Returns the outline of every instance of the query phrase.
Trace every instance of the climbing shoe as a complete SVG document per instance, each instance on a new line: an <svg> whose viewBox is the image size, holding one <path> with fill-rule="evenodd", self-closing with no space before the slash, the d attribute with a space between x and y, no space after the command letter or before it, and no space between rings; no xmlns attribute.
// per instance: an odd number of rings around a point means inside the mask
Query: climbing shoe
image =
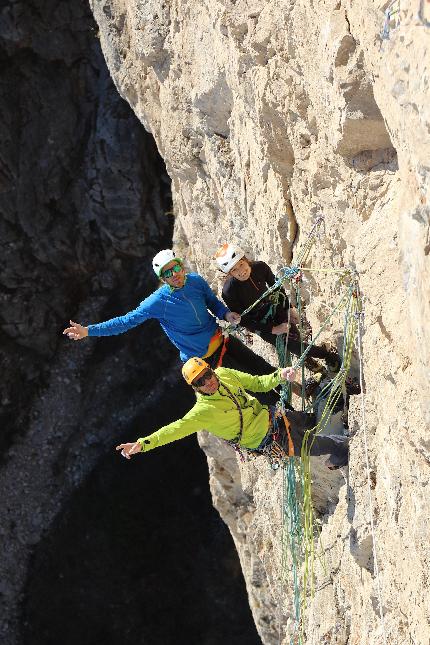
<svg viewBox="0 0 430 645"><path fill-rule="evenodd" d="M350 395L357 395L361 393L361 388L358 380L354 377L347 377L345 381L345 385L347 394Z"/></svg>
<svg viewBox="0 0 430 645"><path fill-rule="evenodd" d="M301 325L303 340L306 342L311 342L312 336L312 328L308 320L304 317L303 316Z"/></svg>
<svg viewBox="0 0 430 645"><path fill-rule="evenodd" d="M325 463L327 467L331 470L336 470L347 465L348 463L348 452L345 452L345 454L338 456L333 454L327 459Z"/></svg>
<svg viewBox="0 0 430 645"><path fill-rule="evenodd" d="M300 341L301 337L300 338L300 333L297 327L294 323L290 323L289 333L288 336L289 340L293 340Z"/></svg>
<svg viewBox="0 0 430 645"><path fill-rule="evenodd" d="M309 378L305 382L305 392L307 399L314 395L316 391L319 386L324 375L322 372L320 372Z"/></svg>
<svg viewBox="0 0 430 645"><path fill-rule="evenodd" d="M332 345L328 343L323 343L322 346L326 351L326 355L325 360L327 368L330 372L335 373L339 372L342 363L341 358L336 348Z"/></svg>

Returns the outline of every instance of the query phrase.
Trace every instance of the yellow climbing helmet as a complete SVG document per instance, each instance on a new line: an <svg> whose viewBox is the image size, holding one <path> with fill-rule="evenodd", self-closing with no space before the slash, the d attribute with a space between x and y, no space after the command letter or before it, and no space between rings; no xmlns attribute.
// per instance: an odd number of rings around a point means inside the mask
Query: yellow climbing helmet
<svg viewBox="0 0 430 645"><path fill-rule="evenodd" d="M210 369L210 366L203 359L196 357L192 357L184 364L182 370L182 374L187 384L191 385L194 379L202 372L206 369Z"/></svg>

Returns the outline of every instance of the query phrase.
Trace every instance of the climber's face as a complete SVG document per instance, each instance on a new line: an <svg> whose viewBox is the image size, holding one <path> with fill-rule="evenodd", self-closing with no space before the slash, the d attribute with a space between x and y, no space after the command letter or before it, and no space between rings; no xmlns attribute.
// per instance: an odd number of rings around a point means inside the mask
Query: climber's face
<svg viewBox="0 0 430 645"><path fill-rule="evenodd" d="M219 382L217 377L215 373L211 369L207 369L198 376L192 383L193 387L199 392L203 394L209 395L213 394L217 391L219 386Z"/></svg>
<svg viewBox="0 0 430 645"><path fill-rule="evenodd" d="M245 281L249 279L251 272L251 267L248 261L244 258L240 259L230 271L229 274L239 281Z"/></svg>
<svg viewBox="0 0 430 645"><path fill-rule="evenodd" d="M161 279L166 283L172 287L177 288L183 287L185 280L185 271L182 265L175 260L173 260L164 266L161 272Z"/></svg>

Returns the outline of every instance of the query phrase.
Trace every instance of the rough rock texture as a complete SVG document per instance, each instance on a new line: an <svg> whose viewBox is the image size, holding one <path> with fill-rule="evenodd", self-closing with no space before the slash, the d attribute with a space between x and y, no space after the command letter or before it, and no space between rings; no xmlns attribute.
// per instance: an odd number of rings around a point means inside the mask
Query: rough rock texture
<svg viewBox="0 0 430 645"><path fill-rule="evenodd" d="M292 260L317 212L325 213L326 233L310 257L313 267L356 266L365 300L364 342L367 427L371 466L372 508L369 503L359 402L354 401L350 415L353 434L348 482L317 467L314 478L328 573L316 568L316 596L307 603L306 643L378 645L384 642L383 626L379 616L369 512L374 514L387 643L429 643L429 549L428 514L430 397L428 388L429 340L429 211L430 135L429 66L430 26L423 18L427 3L413 0L389 23L388 38L381 40L386 2L331 0L298 1L216 0L210 3L154 0L92 0L91 5L99 25L103 51L116 85L147 129L153 133L172 179L177 246L202 273L218 285L210 259L219 242L238 240L252 256L263 259L276 268ZM286 642L291 601L290 589L280 583L280 474L268 472L264 464L239 466L225 448L206 438L214 500L229 525L241 557L255 620L264 643ZM307 311L315 330L326 315L338 291L333 275L314 273L311 283L313 297ZM341 321L336 318L327 334L340 340ZM266 345L255 343L261 351L268 352Z"/></svg>
<svg viewBox="0 0 430 645"><path fill-rule="evenodd" d="M24 3L13 0L0 5L0 60L3 74L0 89L0 346L0 415L0 642L5 645L32 643L134 643L142 620L147 641L166 643L169 631L178 629L167 620L154 632L147 614L156 614L167 601L170 584L160 572L147 588L165 588L142 609L135 585L144 586L151 569L125 565L112 583L108 575L119 565L112 561L115 550L138 549L132 524L142 482L128 481L134 492L121 501L120 513L108 501L118 494L118 456L112 453L115 443L155 426L166 396L171 400L166 415L181 415L190 405L191 392L174 400L178 390L177 353L154 322L121 338L73 344L60 334L70 317L83 323L96 322L131 309L157 285L149 261L154 252L172 243L170 182L154 142L112 84L100 47L96 25L87 2L39 0ZM197 631L196 641L203 642L217 621L228 622L233 607L240 609L236 628L245 642L255 642L256 636L249 614L233 560L234 550L216 512L208 513L205 533L211 548L194 544L190 532L198 535L197 514L175 503L169 527L192 551L182 559L182 575L200 583L194 570L207 566L206 596L188 583L188 595L198 619L191 621ZM108 602L112 601L118 581L121 612L116 606L115 621L106 620ZM217 585L219 572L231 573L231 586L220 600ZM163 473L163 485L170 491L169 474L153 464L153 473ZM86 561L89 538L97 564ZM110 527L118 522L113 537L96 523ZM196 505L206 502L205 496L193 492ZM157 549L163 549L163 534L158 528ZM212 576L210 569L217 557L223 558ZM93 480L102 481L95 495ZM196 476L206 466L196 464ZM205 604L200 612L197 594Z"/></svg>
<svg viewBox="0 0 430 645"><path fill-rule="evenodd" d="M1 12L1 55L3 74L0 133L1 145L1 307L0 328L3 369L13 374L1 384L2 419L5 427L1 441L6 442L10 434L16 436L21 420L16 414L18 388L24 404L47 377L46 365L63 341L58 333L78 302L98 298L97 309L126 274L141 266L144 254L153 250L170 231L165 212L169 207L169 184L161 179L163 171L152 139L146 136L128 107L117 95L105 66L88 9L85 5L47 2L32 5L11 1Z"/></svg>
<svg viewBox="0 0 430 645"><path fill-rule="evenodd" d="M30 552L65 503L69 494L81 483L113 441L117 428L135 417L142 392L134 385L150 367L130 360L141 352L132 339L104 355L96 344L75 347L60 335L69 317L93 321L136 303L136 293L142 296L155 284L144 260L161 241L169 239L170 227L164 212L170 208L169 183L151 137L146 136L133 113L117 93L105 66L90 9L82 3L55 2L33 3L10 2L2 5L0 30L3 85L0 92L1 185L0 204L1 273L0 284L0 357L3 376L0 387L1 405L1 494L1 642L14 642ZM167 350L161 360L169 362L175 356Z"/></svg>

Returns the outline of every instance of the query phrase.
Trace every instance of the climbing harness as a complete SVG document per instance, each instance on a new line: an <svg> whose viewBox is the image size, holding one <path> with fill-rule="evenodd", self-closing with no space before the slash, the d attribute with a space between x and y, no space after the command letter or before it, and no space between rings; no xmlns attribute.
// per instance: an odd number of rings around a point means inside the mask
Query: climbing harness
<svg viewBox="0 0 430 645"><path fill-rule="evenodd" d="M286 299L286 294L279 288L278 291L274 292L268 298L270 305L267 311L264 316L261 320L262 323L266 323L269 319L274 317L277 308L280 304L281 307L285 305Z"/></svg>
<svg viewBox="0 0 430 645"><path fill-rule="evenodd" d="M202 358L210 358L214 356L218 351L219 353L214 368L222 367L223 358L227 350L229 339L229 335L221 330L218 327L214 334L211 338L209 342L208 350Z"/></svg>

